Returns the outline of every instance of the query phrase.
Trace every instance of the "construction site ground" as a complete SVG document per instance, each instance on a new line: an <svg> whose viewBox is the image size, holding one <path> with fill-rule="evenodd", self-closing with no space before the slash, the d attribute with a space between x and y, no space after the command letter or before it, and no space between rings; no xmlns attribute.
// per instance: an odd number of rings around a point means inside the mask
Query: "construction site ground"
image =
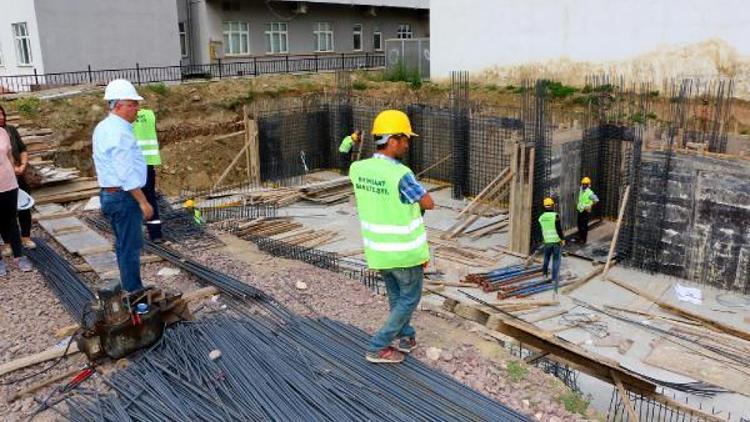
<svg viewBox="0 0 750 422"><path fill-rule="evenodd" d="M462 235L446 239L468 201L452 199L451 186L427 182L438 207L424 215L434 257L428 266L426 292L414 321L420 345L414 356L539 421L601 419L609 408L614 386L580 372L578 381L582 394L573 393L561 381L506 351L509 344L518 342L487 327L488 310L461 292L466 292L489 303L500 303L495 293L485 293L477 287L455 287L466 275L524 262L505 249L510 239L507 227L483 236ZM652 378L675 383L700 382L734 391L703 397L668 389L663 394L737 422L750 416L750 372L725 365L662 339L648 327L668 328L666 321L690 328L693 323L661 309L652 302L597 276L572 292L558 297L559 304L514 313L564 341L615 361L621 367ZM159 190L173 197L185 189L209 189L243 145L242 137L215 139L239 130L241 106L260 98L296 97L311 93L326 95L334 89L333 75L267 77L204 82L145 89L146 105L156 110L164 164L159 171ZM300 314L328 316L374 332L386 317L386 299L356 280L300 262L272 256L258 250L255 244L228 234L219 235L225 247L198 252L173 244L202 262L260 288ZM36 271L24 275L12 269L3 282L4 299L0 304L0 359L5 362L42 351L66 339L56 332L74 322ZM23 119L36 127L50 128L56 143L55 165L78 168L83 176L92 176L90 140L92 128L105 112L99 87L60 90L24 114ZM748 305L749 298L670 277L631 270L615 265L608 275L659 297L663 301L749 332L748 306L726 306L715 299L719 295ZM340 255L343 263L364 264L359 225L352 198L332 206L303 200L278 208L278 217L287 217L307 227L336 233L335 239L316 248ZM43 374L27 380L16 381L46 368L55 360L1 376L0 419L25 421L37 405L32 397L43 398L53 392L53 386L8 403L12 394L42 379L85 365L82 353L62 359ZM605 260L616 223L605 220L592 228L588 248L566 245L561 273L563 281L578 280ZM407 96L436 102L448 100L449 86L429 83L415 90L404 83L384 82L364 71L353 76L362 95L384 99ZM191 292L202 286L185 272L167 276L157 274L174 266L162 261L142 265L145 283ZM521 97L511 89L472 84L472 97L489 108L517 106ZM747 156L750 107L738 99L728 152ZM579 105L570 98L553 105L569 114L557 135L573 127L582 114ZM626 323L584 307L582 302L601 308L605 305L625 308L638 324ZM700 288L704 300L700 306L677 300L676 285ZM190 304L197 317L208 311L221 312L222 303L211 298ZM508 210L496 210L464 229L465 234L491 223ZM307 181L333 180L341 175L332 171L317 171L306 176ZM229 173L226 184L247 180L242 162ZM50 240L52 246L75 265L85 263ZM476 311L464 312L446 304L446 297ZM50 409L34 420L57 420L60 416ZM519 300L552 300L549 291ZM93 272L82 273L94 288L101 282ZM571 315L592 320L571 328ZM51 240L36 224L33 235ZM106 371L118 364L108 361L100 367ZM90 383L97 388L105 388L95 379ZM305 281L306 289L298 288L297 281ZM598 337L606 331L609 342ZM10 102L11 112L18 106Z"/></svg>
<svg viewBox="0 0 750 422"><path fill-rule="evenodd" d="M419 336L420 347L414 354L414 358L420 359L465 383L538 420L553 421L572 421L597 417L595 413L580 404L567 411L565 403L582 403L560 381L536 368L527 366L513 357L494 339L460 318L435 315L429 312L418 312L414 320ZM369 332L375 331L387 315L387 304L383 296L376 294L361 284L342 275L316 268L301 262L273 257L257 250L254 244L229 235L220 235L225 247L193 254L199 261L264 290L298 313L311 316L325 316L352 324ZM4 294L10 299L2 302L0 310L3 323L0 329L1 359L5 362L45 350L58 343L64 345L67 340L56 335L57 330L75 323L46 285L37 270L27 275L12 271L4 281ZM49 377L83 367L86 362L85 356L79 353L60 360L43 363L3 376L0 380L3 384L0 408L0 419L11 421L26 420L39 405L34 399L44 399L57 387L57 383L10 403L8 399L16 392ZM190 292L201 287L193 277L183 272L170 276L158 276L160 270L173 267L165 262L143 264L142 272L145 283ZM198 318L208 310L221 312L221 300L207 299L191 304L191 309ZM81 258L67 253L50 239L50 245L76 265L82 263ZM99 368L105 372L128 363L124 361L104 361ZM59 420L60 415L48 409L33 420ZM26 380L21 379L46 368L52 364L52 368L40 375ZM308 287L303 291L295 287L296 281L304 281ZM86 386L105 389L96 379ZM99 283L90 271L87 275L94 286ZM34 235L49 238L42 230L35 229ZM509 363L514 375L509 375ZM574 411L584 411L586 417Z"/></svg>

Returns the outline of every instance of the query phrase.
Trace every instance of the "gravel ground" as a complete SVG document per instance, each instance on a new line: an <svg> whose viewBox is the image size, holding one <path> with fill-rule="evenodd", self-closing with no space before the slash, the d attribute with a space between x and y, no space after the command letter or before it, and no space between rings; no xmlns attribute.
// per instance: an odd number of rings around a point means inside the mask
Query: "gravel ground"
<svg viewBox="0 0 750 422"><path fill-rule="evenodd" d="M514 360L504 349L472 332L464 322L440 317L422 311L415 313L414 324L418 332L419 347L413 355L463 382L538 420L549 421L579 421L587 418L566 411L558 397L567 391L560 381L533 367L524 366L523 376L509 377L508 363ZM226 236L227 248L194 253L195 259L234 276L269 293L282 303L300 314L315 316L321 315L347 322L369 332L375 331L387 316L387 304L384 297L375 294L358 282L341 275L322 270L300 262L271 257L258 251L252 244ZM54 335L56 330L74 322L45 284L38 272L22 274L13 270L2 280L4 300L0 301L0 351L2 363L47 349L59 341ZM7 385L11 381L46 368L50 363L38 365L0 377L0 419L10 421L25 420L38 407L31 396L9 403L7 397L28 385L85 364L85 357L80 354L65 359L41 376ZM174 268L164 261L144 265L142 271L144 283L173 288L187 292L202 287L195 278L183 272L170 277L156 275L162 268ZM38 421L61 419L52 411L47 411L34 418ZM45 398L55 387L48 387L34 394L38 398ZM192 309L214 304L207 300L191 304ZM104 362L99 365L104 372L112 370L113 362ZM86 387L101 388L97 380L86 381ZM307 290L296 289L295 283L301 280L307 284ZM80 258L62 253L75 263L81 263ZM96 276L88 272L84 277L93 282ZM51 241L52 246L62 251Z"/></svg>

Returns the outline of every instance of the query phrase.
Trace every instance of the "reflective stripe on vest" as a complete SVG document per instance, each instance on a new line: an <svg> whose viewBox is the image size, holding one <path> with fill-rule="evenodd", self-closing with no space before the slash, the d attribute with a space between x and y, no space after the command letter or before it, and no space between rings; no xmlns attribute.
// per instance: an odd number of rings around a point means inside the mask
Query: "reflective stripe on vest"
<svg viewBox="0 0 750 422"><path fill-rule="evenodd" d="M349 153L352 149L353 144L353 140L350 136L346 136L342 141L339 148L339 152L342 153Z"/></svg>
<svg viewBox="0 0 750 422"><path fill-rule="evenodd" d="M556 229L557 212L544 212L539 218L538 220L540 224L545 244L558 243L561 241Z"/></svg>
<svg viewBox="0 0 750 422"><path fill-rule="evenodd" d="M376 269L408 268L420 265L429 260L429 251L426 232L419 204L405 204L401 202L398 186L402 177L411 171L408 167L380 158L371 158L354 163L350 169L350 178L353 184L361 226L365 256L369 268Z"/></svg>
<svg viewBox="0 0 750 422"><path fill-rule="evenodd" d="M155 115L153 111L148 109L140 109L133 125L133 133L142 152L147 165L160 165L161 161L157 136Z"/></svg>
<svg viewBox="0 0 750 422"><path fill-rule="evenodd" d="M591 207L593 204L593 200L591 199L593 192L589 187L585 190L580 190L579 195L577 207L577 212L583 212L587 208Z"/></svg>

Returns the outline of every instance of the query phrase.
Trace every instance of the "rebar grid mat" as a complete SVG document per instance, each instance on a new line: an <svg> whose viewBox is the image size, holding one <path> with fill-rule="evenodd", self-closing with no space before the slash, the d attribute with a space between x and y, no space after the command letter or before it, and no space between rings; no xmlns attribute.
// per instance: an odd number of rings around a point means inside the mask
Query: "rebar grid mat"
<svg viewBox="0 0 750 422"><path fill-rule="evenodd" d="M675 421L684 422L699 422L706 420L700 413L691 411L668 405L653 398L634 393L626 390L628 398L639 421L660 422L670 422ZM618 422L634 422L630 417L626 404L619 392L618 388L614 388L611 396L610 403L607 413L607 421ZM728 413L724 416L714 408L710 409L703 409L700 404L696 409L701 412L710 414L727 421L732 421L732 414ZM684 405L689 405L689 401L686 397ZM741 422L744 419L733 419Z"/></svg>
<svg viewBox="0 0 750 422"><path fill-rule="evenodd" d="M522 99L522 117L523 121L522 146L534 148L533 177L533 191L530 217L531 219L531 227L535 227L540 216L544 211L543 202L544 198L553 194L551 173L552 159L552 131L550 120L549 105L547 100L548 94L548 81L538 80L533 83L526 80L523 85L524 91ZM533 230L530 240L529 250L535 250L542 241L542 234L540 230Z"/></svg>
<svg viewBox="0 0 750 422"><path fill-rule="evenodd" d="M211 249L224 244L213 234L207 231L202 227L195 223L193 215L182 209L172 207L167 201L160 197L159 201L160 217L162 224L162 229L163 239L191 250L196 251ZM111 233L111 225L99 211L86 213L83 219L88 223L100 231Z"/></svg>
<svg viewBox="0 0 750 422"><path fill-rule="evenodd" d="M578 382L578 371L572 368L568 365L564 364L542 357L534 361L532 364L546 373L554 376L559 379L569 388L575 392L581 392ZM534 355L534 352L526 348L521 344L513 342L507 342L506 348L512 356L515 356L521 359L525 359Z"/></svg>
<svg viewBox="0 0 750 422"><path fill-rule="evenodd" d="M157 345L130 363L128 367L102 379L114 392L105 394L82 390L67 400L69 419L73 421L104 420L193 420L216 421L245 420L312 421L388 420L399 421L428 420L455 421L530 420L524 416L412 358L393 366L371 365L363 356L369 336L357 328L325 318L312 319L292 315L278 321L244 312L236 316L216 315L193 322L181 323L168 330Z"/></svg>
<svg viewBox="0 0 750 422"><path fill-rule="evenodd" d="M343 274L352 279L357 280L376 293L380 295L383 282L379 273L368 269L366 264L343 258L333 252L323 251L319 249L292 244L266 236L249 235L243 238L256 244L260 250L272 255L304 262L325 270Z"/></svg>

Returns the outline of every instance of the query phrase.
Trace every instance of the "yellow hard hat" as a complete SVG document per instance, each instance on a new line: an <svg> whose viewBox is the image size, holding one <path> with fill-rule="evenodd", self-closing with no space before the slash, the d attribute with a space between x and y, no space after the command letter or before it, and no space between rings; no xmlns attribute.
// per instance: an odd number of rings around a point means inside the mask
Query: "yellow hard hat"
<svg viewBox="0 0 750 422"><path fill-rule="evenodd" d="M411 137L419 135L412 132L412 128L408 116L400 110L386 110L377 115L373 123L372 135L380 135L403 134Z"/></svg>
<svg viewBox="0 0 750 422"><path fill-rule="evenodd" d="M591 185L591 180L590 178L586 176L587 177L583 177L581 181L581 184L586 184Z"/></svg>
<svg viewBox="0 0 750 422"><path fill-rule="evenodd" d="M547 198L544 198L543 203L544 207L550 207L554 206L554 202L553 198L549 197L545 197Z"/></svg>
<svg viewBox="0 0 750 422"><path fill-rule="evenodd" d="M194 208L195 206L195 202L193 199L189 199L183 202L185 203L183 204L184 208Z"/></svg>

